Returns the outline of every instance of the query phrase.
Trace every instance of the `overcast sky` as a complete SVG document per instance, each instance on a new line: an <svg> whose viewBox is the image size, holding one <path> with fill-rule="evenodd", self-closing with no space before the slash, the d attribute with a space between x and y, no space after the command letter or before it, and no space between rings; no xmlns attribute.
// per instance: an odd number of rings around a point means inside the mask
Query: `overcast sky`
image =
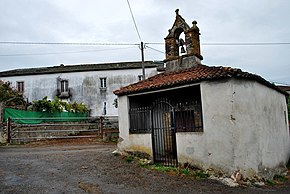
<svg viewBox="0 0 290 194"><path fill-rule="evenodd" d="M48 66L112 62L125 61L141 61L139 45L107 46L51 45L36 45L4 44L3 42L11 41L16 42L65 43L120 43L139 44L140 41L134 26L128 5L127 0L4 0L0 0L0 53L0 71L22 68ZM164 0L129 0L142 41L146 43L163 43L175 19L175 9L179 9L180 14L191 27L192 20L197 20L201 35L201 51L204 58L203 63L210 66L229 66L260 75L271 82L282 83L290 85L290 44L249 46L219 46L205 45L211 43L290 43L290 0L284 0ZM145 51L145 60L161 60L165 59L164 44L147 44Z"/></svg>

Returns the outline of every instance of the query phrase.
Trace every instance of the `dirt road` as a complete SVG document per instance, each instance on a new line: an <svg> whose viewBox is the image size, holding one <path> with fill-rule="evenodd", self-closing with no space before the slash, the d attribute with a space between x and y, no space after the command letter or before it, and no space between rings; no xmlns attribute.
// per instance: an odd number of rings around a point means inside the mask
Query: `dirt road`
<svg viewBox="0 0 290 194"><path fill-rule="evenodd" d="M92 193L289 193L289 185L281 187L247 188L231 188L211 180L193 180L192 178L175 176L143 168L134 163L129 163L119 157L111 155L111 152L116 149L116 146L111 144L93 144L66 144L31 146L0 146L0 193Z"/></svg>

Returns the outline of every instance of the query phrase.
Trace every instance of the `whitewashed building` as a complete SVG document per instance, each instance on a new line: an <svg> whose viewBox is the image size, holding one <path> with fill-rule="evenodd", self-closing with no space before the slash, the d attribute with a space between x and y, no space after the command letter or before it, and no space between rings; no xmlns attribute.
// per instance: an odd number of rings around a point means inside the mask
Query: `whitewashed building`
<svg viewBox="0 0 290 194"><path fill-rule="evenodd" d="M200 55L199 30L194 21L192 27L188 26L177 10L174 25L165 39L166 53L166 71L142 81L121 88L113 92L118 95L119 105L119 128L121 141L117 144L120 151L138 151L145 152L152 156L154 162L170 165L177 165L181 163L187 163L205 169L211 168L221 170L229 174L239 170L245 178L257 175L267 178L272 178L276 174L280 174L285 171L290 152L290 143L288 119L286 98L288 94L259 76L238 69L227 67L214 67L201 64L202 56ZM179 47L186 47L186 55L180 55ZM185 35L185 41L180 41L179 37L183 31Z"/></svg>
<svg viewBox="0 0 290 194"><path fill-rule="evenodd" d="M56 96L65 101L83 103L87 105L91 111L91 116L100 116L104 115L111 116L117 116L118 112L115 106L117 96L113 94L113 91L121 87L138 81L142 79L142 62L120 62L118 63L94 64L70 65L64 65L49 67L19 69L0 72L0 79L6 82L7 81L11 82L13 87L20 91L29 102L42 99L43 97L48 96L48 99L52 99ZM158 62L146 61L144 64L145 67L146 77L157 74L157 65L163 65Z"/></svg>

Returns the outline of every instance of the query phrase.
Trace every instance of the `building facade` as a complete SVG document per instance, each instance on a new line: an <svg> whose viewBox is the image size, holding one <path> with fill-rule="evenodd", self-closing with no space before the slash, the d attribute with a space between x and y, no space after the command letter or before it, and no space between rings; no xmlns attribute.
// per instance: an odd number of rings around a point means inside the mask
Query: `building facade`
<svg viewBox="0 0 290 194"><path fill-rule="evenodd" d="M189 164L204 169L214 168L230 175L238 170L245 177L252 177L257 175L270 180L276 174L281 174L287 170L286 165L290 155L290 141L286 99L288 94L261 77L235 68L209 66L201 64L201 58L199 46L199 31L194 21L191 29L179 14L177 9L174 25L165 39L166 45L166 71L134 84L123 87L113 92L118 95L119 105L119 122L120 140L118 147L120 151L138 151L145 152L152 156L154 162L168 165ZM189 50L186 46L186 54L180 56L179 47L189 45ZM181 32L185 32L185 44L181 45L179 36Z"/></svg>
<svg viewBox="0 0 290 194"><path fill-rule="evenodd" d="M52 99L56 96L65 101L83 103L87 105L91 112L91 116L100 116L104 115L111 116L117 116L117 104L116 97L112 92L120 87L142 80L142 66L141 62L123 62L121 63L94 64L76 65L63 65L51 67L38 68L20 69L0 72L0 79L6 82L7 81L11 82L13 87L22 92L24 97L30 102L41 99L46 96L50 99ZM144 62L146 77L157 74L157 68L161 63L150 61Z"/></svg>

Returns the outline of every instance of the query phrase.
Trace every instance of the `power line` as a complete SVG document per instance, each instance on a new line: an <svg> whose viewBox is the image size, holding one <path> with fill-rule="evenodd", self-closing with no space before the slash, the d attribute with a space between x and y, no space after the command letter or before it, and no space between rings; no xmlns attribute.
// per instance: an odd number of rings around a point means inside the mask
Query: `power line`
<svg viewBox="0 0 290 194"><path fill-rule="evenodd" d="M164 45L166 43L156 42L145 42L145 44L146 44L149 45L147 44L156 45Z"/></svg>
<svg viewBox="0 0 290 194"><path fill-rule="evenodd" d="M63 45L80 46L123 46L136 45L140 45L137 43L107 43L89 42L54 42L33 42L15 41L0 41L0 44L25 45Z"/></svg>
<svg viewBox="0 0 290 194"><path fill-rule="evenodd" d="M0 41L0 44L4 44L21 45L62 45L81 46L124 46L137 45L141 45L138 43L110 43L90 42L34 42L14 41ZM268 46L275 45L290 45L290 42L237 42L233 43L203 43L200 45L211 46L265 46L270 45ZM150 45L163 45L166 43L156 42L146 42L143 44Z"/></svg>
<svg viewBox="0 0 290 194"><path fill-rule="evenodd" d="M200 45L211 46L263 46L280 45L290 45L290 42L235 42L231 43L203 43ZM144 44L160 45L164 45L166 43L153 42L149 42Z"/></svg>
<svg viewBox="0 0 290 194"><path fill-rule="evenodd" d="M0 55L0 57L4 57L25 56L42 55L57 55L66 54L77 53L94 52L99 52L113 50L118 50L132 48L134 47L126 47L124 48L107 49L97 50L91 50L79 51L75 51L59 52L42 53L26 53L10 54L4 54Z"/></svg>
<svg viewBox="0 0 290 194"><path fill-rule="evenodd" d="M146 45L145 48L148 48L152 50L156 51L160 53L165 54L165 52L159 50L152 47Z"/></svg>
<svg viewBox="0 0 290 194"><path fill-rule="evenodd" d="M129 0L127 0L127 2L131 15L135 28L139 38L140 42L142 42L142 40L138 29L137 26L133 13L130 5Z"/></svg>
<svg viewBox="0 0 290 194"><path fill-rule="evenodd" d="M243 42L245 43L241 42L236 42L238 43L204 43L201 45L216 46L261 46L278 45L290 45L290 42Z"/></svg>

